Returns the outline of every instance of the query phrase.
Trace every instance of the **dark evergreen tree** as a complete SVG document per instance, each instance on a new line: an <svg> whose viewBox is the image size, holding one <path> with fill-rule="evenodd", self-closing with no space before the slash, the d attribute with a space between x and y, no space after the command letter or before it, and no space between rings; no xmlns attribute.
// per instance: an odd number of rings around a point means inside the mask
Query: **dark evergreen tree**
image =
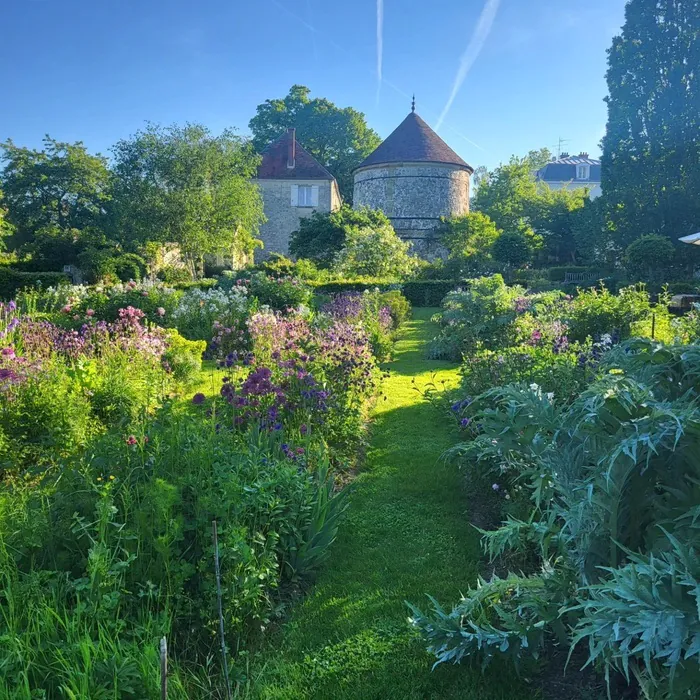
<svg viewBox="0 0 700 700"><path fill-rule="evenodd" d="M615 38L609 53L607 79L609 92L607 133L603 140L603 159L602 174L605 209L617 244L623 248L642 234L657 233L674 239L700 229L700 0L630 0L626 9L626 19L620 36Z"/></svg>

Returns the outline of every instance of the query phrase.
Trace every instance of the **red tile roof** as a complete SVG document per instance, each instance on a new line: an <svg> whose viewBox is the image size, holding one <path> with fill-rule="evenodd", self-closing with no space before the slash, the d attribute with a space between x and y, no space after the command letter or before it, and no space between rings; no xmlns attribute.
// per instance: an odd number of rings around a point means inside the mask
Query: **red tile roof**
<svg viewBox="0 0 700 700"><path fill-rule="evenodd" d="M258 179L307 179L334 180L333 175L305 150L301 146L295 138L294 131L287 131L278 139L267 147L262 155L262 161L258 169ZM294 167L287 167L290 141L294 137L295 159Z"/></svg>
<svg viewBox="0 0 700 700"><path fill-rule="evenodd" d="M380 164L400 162L429 162L449 164L461 167L473 172L473 168L469 165L449 147L425 121L412 111L395 130L359 165L357 169Z"/></svg>

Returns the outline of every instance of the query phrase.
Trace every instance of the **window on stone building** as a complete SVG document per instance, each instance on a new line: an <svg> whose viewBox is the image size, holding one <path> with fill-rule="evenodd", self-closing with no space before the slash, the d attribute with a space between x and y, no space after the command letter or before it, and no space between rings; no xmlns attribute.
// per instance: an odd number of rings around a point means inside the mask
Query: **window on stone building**
<svg viewBox="0 0 700 700"><path fill-rule="evenodd" d="M589 165L577 165L577 179L581 180L585 180L589 179Z"/></svg>
<svg viewBox="0 0 700 700"><path fill-rule="evenodd" d="M318 206L318 186L306 185L293 185L291 199L292 206L305 207L311 207Z"/></svg>

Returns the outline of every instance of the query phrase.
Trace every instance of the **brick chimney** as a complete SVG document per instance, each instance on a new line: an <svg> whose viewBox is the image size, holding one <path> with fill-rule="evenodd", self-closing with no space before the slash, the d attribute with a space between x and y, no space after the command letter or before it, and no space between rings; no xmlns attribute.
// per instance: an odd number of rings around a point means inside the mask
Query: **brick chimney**
<svg viewBox="0 0 700 700"><path fill-rule="evenodd" d="M287 164L287 168L292 169L295 167L295 146L296 148L295 128L288 128L287 132L288 134L288 149Z"/></svg>
<svg viewBox="0 0 700 700"><path fill-rule="evenodd" d="M589 156L590 155L586 152L580 152L579 155L579 157L584 158L588 158Z"/></svg>

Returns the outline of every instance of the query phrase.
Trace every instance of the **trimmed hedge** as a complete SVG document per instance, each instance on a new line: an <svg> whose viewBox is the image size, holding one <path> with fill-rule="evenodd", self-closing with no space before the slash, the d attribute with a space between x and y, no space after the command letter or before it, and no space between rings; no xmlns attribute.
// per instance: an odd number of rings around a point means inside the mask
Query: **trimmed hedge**
<svg viewBox="0 0 700 700"><path fill-rule="evenodd" d="M569 265L571 266L557 266L548 268L542 272L547 275L550 281L557 282L563 282L565 279L566 273L590 273L594 275L595 279L603 279L609 277L610 273L595 267L579 266Z"/></svg>
<svg viewBox="0 0 700 700"><path fill-rule="evenodd" d="M175 283L171 285L175 289L184 291L189 289L196 288L204 290L210 289L214 287L218 284L218 278L201 278L201 279L192 281Z"/></svg>
<svg viewBox="0 0 700 700"><path fill-rule="evenodd" d="M69 276L62 272L25 272L6 267L0 267L0 299L9 300L13 298L19 290L29 287L35 287L40 286L45 288L62 284L69 284L71 281Z"/></svg>
<svg viewBox="0 0 700 700"><path fill-rule="evenodd" d="M351 280L340 280L328 282L309 283L314 289L316 293L331 295L349 292L362 292L366 290L378 289L381 291L387 291L391 289L401 289L402 284L379 279L375 280L369 279Z"/></svg>
<svg viewBox="0 0 700 700"><path fill-rule="evenodd" d="M404 283L401 288L404 295L413 306L418 307L436 307L440 306L443 299L449 292L460 286L459 282L447 280L417 280Z"/></svg>

